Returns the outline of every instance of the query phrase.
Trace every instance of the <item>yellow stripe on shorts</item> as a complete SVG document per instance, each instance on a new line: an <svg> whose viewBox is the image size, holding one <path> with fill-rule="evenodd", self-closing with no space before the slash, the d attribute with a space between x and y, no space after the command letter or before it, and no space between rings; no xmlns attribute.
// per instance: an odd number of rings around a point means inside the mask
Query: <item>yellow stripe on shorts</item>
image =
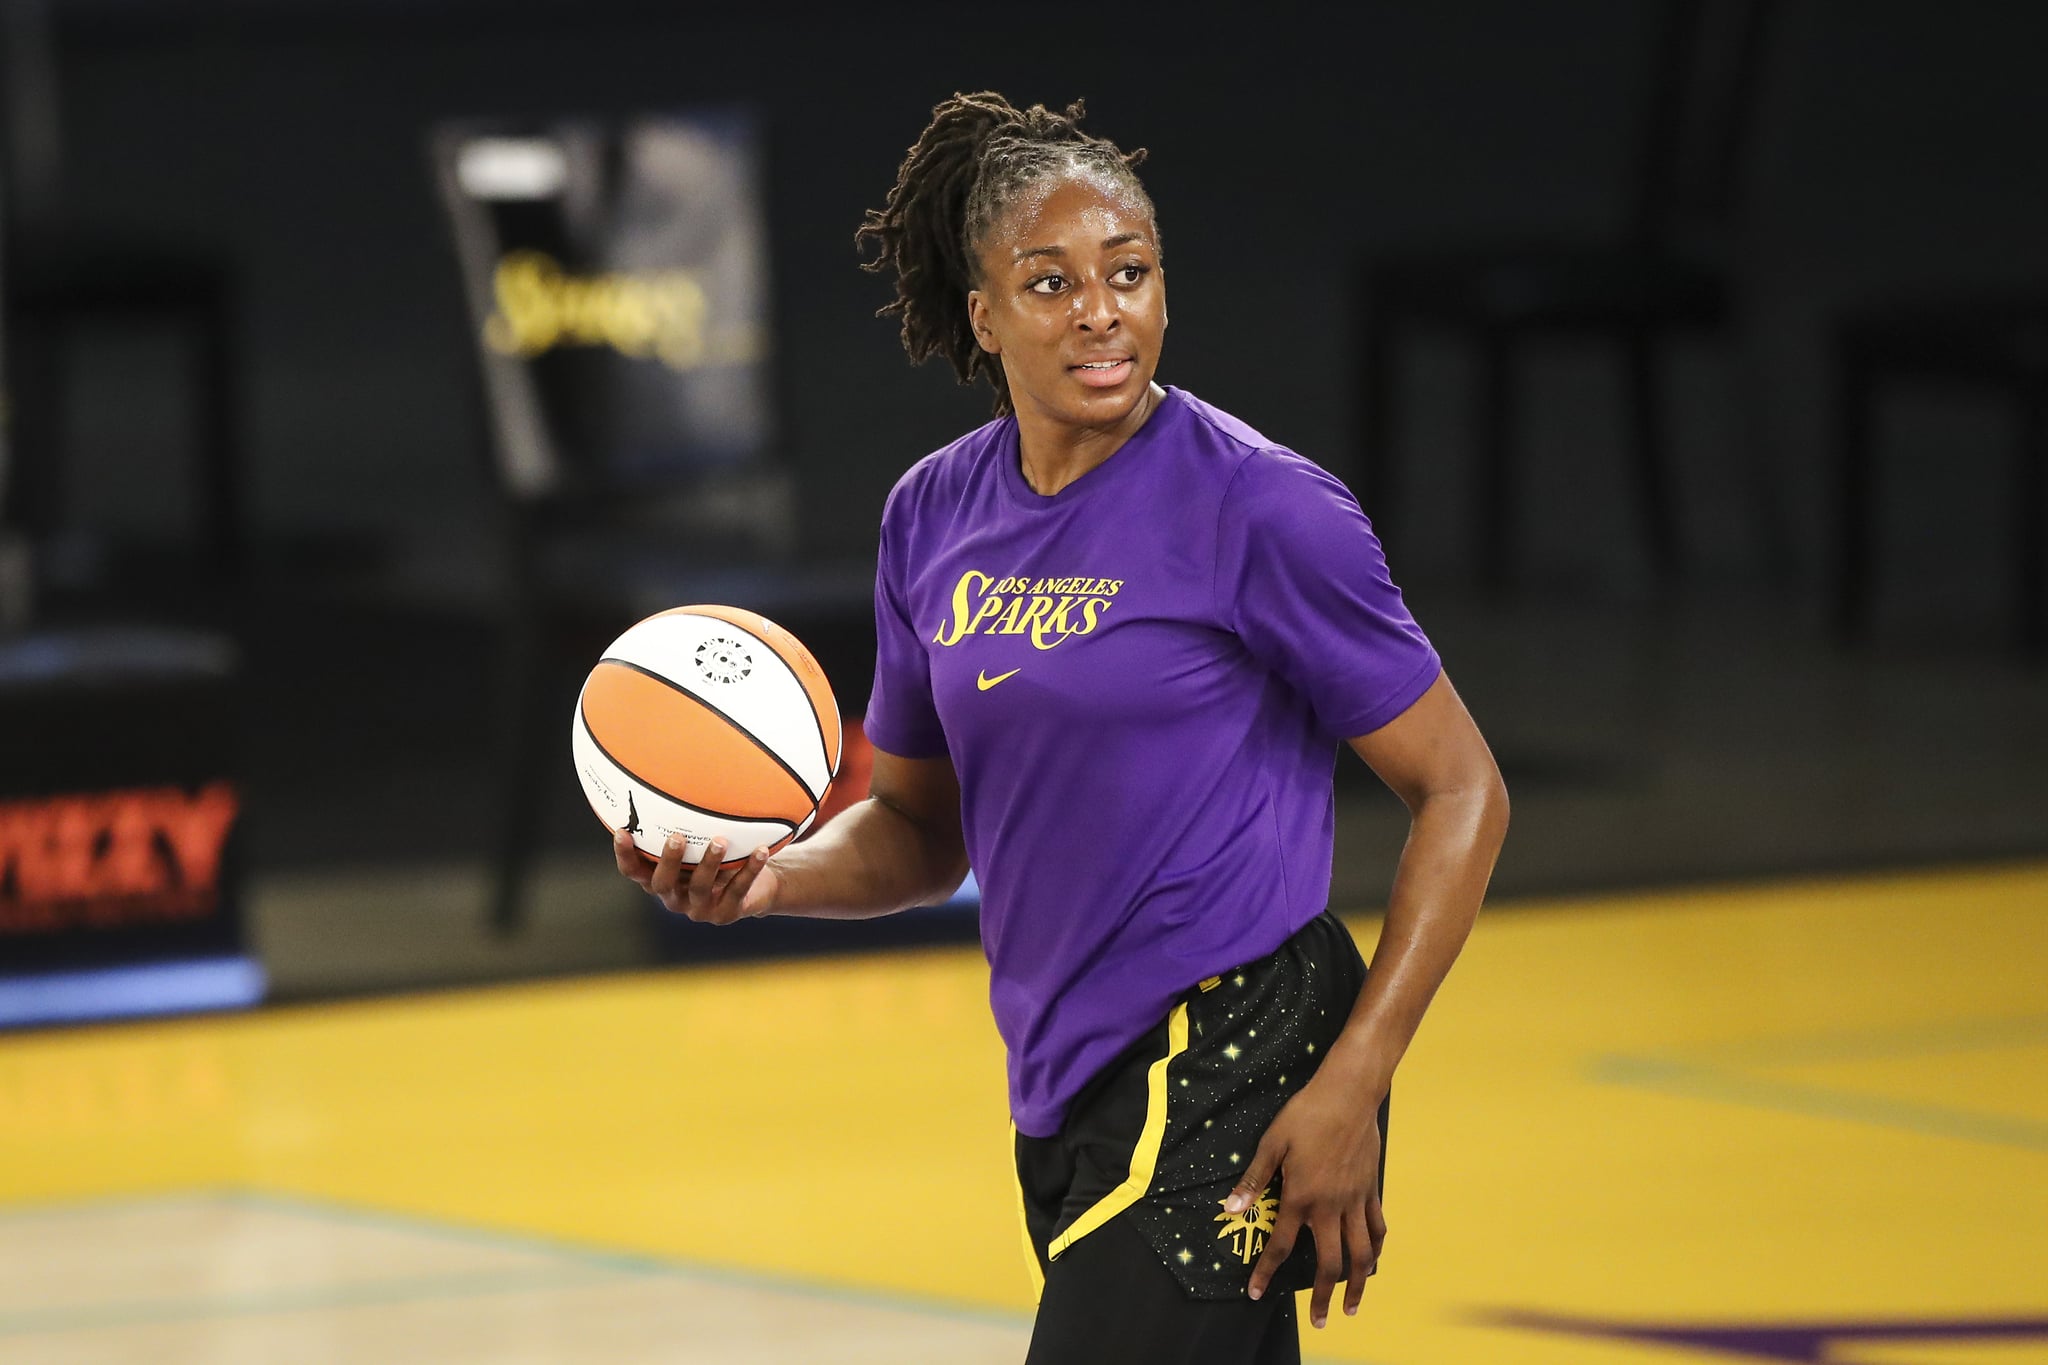
<svg viewBox="0 0 2048 1365"><path fill-rule="evenodd" d="M1135 1202L1147 1191L1154 1175L1166 1124L1168 1064L1187 1049L1189 1028L1186 1003L1177 1004L1168 1019L1168 1049L1166 1055L1153 1063L1148 1072L1148 1096L1146 1117L1133 1151L1127 1179L1084 1212L1054 1241L1049 1251L1049 1259L1057 1259L1064 1250Z"/></svg>
<svg viewBox="0 0 2048 1365"><path fill-rule="evenodd" d="M1018 1177L1016 1184L1018 1219L1034 1302L1042 1298L1044 1287L1044 1274L1030 1230L1022 1181ZM1015 1157L1018 1131L1013 1121L1010 1125L1012 1166L1014 1173Z"/></svg>

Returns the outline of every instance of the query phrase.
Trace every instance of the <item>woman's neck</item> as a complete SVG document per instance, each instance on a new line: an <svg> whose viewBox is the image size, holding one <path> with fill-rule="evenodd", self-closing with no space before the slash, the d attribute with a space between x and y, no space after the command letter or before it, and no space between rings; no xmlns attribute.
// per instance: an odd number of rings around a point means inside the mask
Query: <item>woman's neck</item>
<svg viewBox="0 0 2048 1365"><path fill-rule="evenodd" d="M1074 426L1027 405L1017 408L1021 471L1027 484L1042 497L1054 495L1108 459L1143 427L1165 396L1163 388L1153 382L1130 413L1112 425L1101 427Z"/></svg>

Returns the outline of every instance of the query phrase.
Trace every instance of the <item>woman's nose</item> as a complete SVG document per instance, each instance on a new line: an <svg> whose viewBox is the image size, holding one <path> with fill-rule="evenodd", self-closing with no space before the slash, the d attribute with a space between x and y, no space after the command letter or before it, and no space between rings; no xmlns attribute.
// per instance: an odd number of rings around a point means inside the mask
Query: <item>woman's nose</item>
<svg viewBox="0 0 2048 1365"><path fill-rule="evenodd" d="M1105 332L1114 330L1120 323L1118 304L1114 291L1101 283L1083 286L1075 291L1077 321L1082 330Z"/></svg>

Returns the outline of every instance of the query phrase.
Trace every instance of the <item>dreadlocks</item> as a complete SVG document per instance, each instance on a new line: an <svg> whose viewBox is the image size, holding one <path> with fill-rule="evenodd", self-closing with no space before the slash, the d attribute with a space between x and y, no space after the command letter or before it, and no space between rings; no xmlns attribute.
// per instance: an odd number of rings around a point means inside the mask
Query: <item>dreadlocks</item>
<svg viewBox="0 0 2048 1365"><path fill-rule="evenodd" d="M1022 111L994 92L956 95L935 107L932 120L908 152L882 210L869 210L856 234L856 246L874 245L877 255L862 268L876 273L894 269L898 296L876 315L901 317L901 340L913 364L941 354L965 385L982 376L995 388L997 416L1012 411L1001 360L979 348L970 326L965 294L980 284L980 249L988 232L1021 189L1054 177L1080 173L1098 176L1132 194L1151 211L1151 202L1133 170L1147 155L1143 148L1125 154L1110 141L1085 134L1080 127L1085 105L1078 100L1056 113L1037 103Z"/></svg>

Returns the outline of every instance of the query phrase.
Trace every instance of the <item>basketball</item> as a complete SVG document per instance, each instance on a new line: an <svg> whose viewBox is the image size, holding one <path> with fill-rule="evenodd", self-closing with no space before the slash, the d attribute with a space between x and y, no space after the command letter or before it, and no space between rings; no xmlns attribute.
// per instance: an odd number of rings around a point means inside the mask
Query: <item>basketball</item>
<svg viewBox="0 0 2048 1365"><path fill-rule="evenodd" d="M839 767L842 725L829 683L811 653L789 632L751 611L728 606L694 605L664 611L632 626L609 646L582 686L573 723L571 752L587 801L608 829L628 832L643 853L658 858L672 833L684 836L684 861L698 863L711 839L726 840L725 866L736 865L763 844L776 850L810 829Z"/></svg>

